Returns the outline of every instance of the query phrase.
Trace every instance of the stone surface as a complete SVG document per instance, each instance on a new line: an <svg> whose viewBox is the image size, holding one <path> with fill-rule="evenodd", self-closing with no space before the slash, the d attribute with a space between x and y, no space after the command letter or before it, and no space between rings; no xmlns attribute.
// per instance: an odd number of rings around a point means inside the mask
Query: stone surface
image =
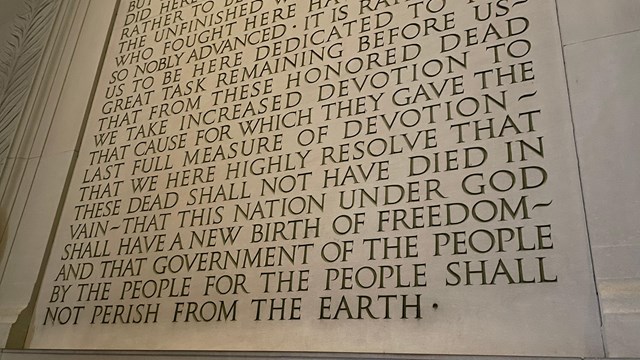
<svg viewBox="0 0 640 360"><path fill-rule="evenodd" d="M440 10L434 1L423 7L379 4L374 10L332 3L309 10L304 2L263 1L212 9L232 18L200 29L200 43L213 43L223 55L209 56L207 46L183 47L189 36L175 37L166 30L183 20L189 29L194 11L208 12L206 5L176 9L160 15L159 3L122 3L38 302L28 348L197 349L574 356L601 356L602 352L597 303L588 248L554 1L516 2L506 9L497 7L491 20L475 22L473 5L457 3ZM302 33L326 59L309 64L310 50L299 54L298 67L275 64L297 41L280 41ZM226 254L262 254L257 265L207 269L212 257ZM242 136L242 127L267 115L283 115L296 110L281 127ZM224 47L224 39L243 35L242 27L258 13L262 22L247 40L251 45ZM105 217L85 211L87 206L121 200L122 212ZM254 177L228 170L235 165L268 163L269 159L290 161L263 171L253 165ZM166 151L147 148L153 145L184 132L186 146ZM271 65L263 76L238 81L242 67ZM132 178L158 179L157 190L132 191ZM140 37L145 16L166 21L161 29ZM167 186L169 172L191 170L182 186ZM118 256L119 242L138 239L150 249L133 248ZM159 295L151 288L172 282L192 284ZM350 205L348 196L365 191L379 197ZM393 67L426 65L423 74L392 72ZM201 321L221 309L223 300L229 321ZM240 234L234 244L224 244L222 238L231 226ZM160 305L160 315L141 318L131 305L142 311ZM192 239L214 229L208 245L193 245ZM199 89L193 71L212 68ZM490 45L510 44L510 59L502 47L499 62ZM292 219L311 224L306 233L292 230ZM212 169L212 179L194 179L192 171ZM479 27L479 45L466 37L473 26ZM288 198L293 205L268 214L270 204L284 204ZM93 270L86 279L73 273L80 267ZM296 254L273 263L282 249ZM285 300L286 311L264 309ZM198 161L185 160L186 151L199 152ZM245 156L237 156L244 143L254 144ZM141 293L131 288L137 279L147 286ZM199 125L188 117L208 112ZM264 186L273 181L283 181L273 192ZM226 290L229 279L235 279L237 292ZM331 73L327 66L341 67L341 78ZM211 209L211 216L194 217L201 209ZM107 275L119 260L124 270ZM140 51L141 58L127 62L127 55ZM495 79L496 69L514 74ZM189 263L204 267L198 271L184 269ZM215 13L201 14L201 20L216 19ZM485 275L464 272L485 267ZM274 233L273 226L284 226L287 232ZM107 116L121 116L120 120L109 124ZM205 286L220 278L219 288ZM216 199L199 196L210 190ZM462 241L473 233L477 242ZM89 286L106 286L87 293ZM312 116L297 119L306 110ZM198 309L188 316L188 306ZM286 279L275 285L277 275Z"/></svg>
<svg viewBox="0 0 640 360"><path fill-rule="evenodd" d="M490 356L459 356L425 355L364 354L326 353L307 353L285 352L258 353L254 352L193 352L127 351L57 351L53 350L45 351L17 351L7 350L5 355L7 359L18 360L27 360L36 359L51 360L74 359L108 359L121 360L136 359L143 360L150 359L157 360L222 359L242 358L248 360L268 359L315 360L325 359L330 360L365 359L415 360L507 360L513 358ZM518 357L522 360L542 360L551 358L537 357ZM567 360L579 358L568 358L554 357L553 360Z"/></svg>
<svg viewBox="0 0 640 360"><path fill-rule="evenodd" d="M86 40L77 42L83 18L94 7L88 2L72 2L54 2L55 7L60 4L62 15L52 28L50 42L44 52L46 66L40 67L24 111L24 116L18 130L20 138L15 143L13 154L4 170L2 186L2 240L0 252L0 320L2 327L0 334L0 347L6 346L10 332L28 328L30 321L30 304L37 294L38 277L42 268L52 231L56 224L68 174L74 155L73 146L77 141L85 111L78 113L65 111L63 116L76 117L76 129L66 126L67 140L72 145L71 151L43 152L48 135L64 124L56 113L56 107L66 105L59 98L60 87L68 75L88 79L95 76L100 54L93 53L93 47L100 34L100 21L93 21L86 33L94 36L91 40L91 53L84 57L84 66L68 73L71 55L80 56L87 47ZM102 39L106 37L110 18L103 15L109 13L108 6L113 12L113 4L102 2L103 6L99 10L106 27L102 31ZM75 86L75 91L90 91L92 84L88 82L81 86ZM11 343L12 347L22 347L25 343L23 338L19 344ZM66 26L71 24L80 25L73 29ZM93 60L93 74L88 73Z"/></svg>
<svg viewBox="0 0 640 360"><path fill-rule="evenodd" d="M638 93L640 76L634 69L637 57L640 53L640 31L628 34L569 46L565 49L568 68L568 73L576 126L576 135L585 189L585 200L589 216L593 216L594 223L590 228L594 246L636 244L640 231L640 227L633 217L618 215L637 213L640 209L640 203L638 196L640 185L636 180L640 177L640 164L626 161L627 157L640 151L640 146L635 140L635 136L640 130L640 126L635 122L626 120L636 118L639 109L637 102L628 102L627 97Z"/></svg>
<svg viewBox="0 0 640 360"><path fill-rule="evenodd" d="M635 339L640 327L640 315L636 308L634 312L624 313L604 313L604 319L605 333L607 345L607 349L609 356L616 358L633 357L640 352L640 347Z"/></svg>
<svg viewBox="0 0 640 360"><path fill-rule="evenodd" d="M33 107L32 103L38 101L35 95L41 87L40 81L43 77L42 64L48 61L42 59L43 55L47 50L46 45L53 30L52 26L59 3L47 0L40 1L27 1L11 33L11 40L4 44L0 53L0 162L4 163L6 158L29 156L19 151L24 150L21 144L24 139L24 128L31 130L38 128L36 124L27 124L27 119L31 116L28 111Z"/></svg>
<svg viewBox="0 0 640 360"><path fill-rule="evenodd" d="M12 32L14 26L18 16L25 11L24 2L23 0L5 0L2 4L2 8L3 10L0 14L0 46L4 46L6 42L10 39Z"/></svg>
<svg viewBox="0 0 640 360"><path fill-rule="evenodd" d="M7 185L5 194L3 194L4 210L6 213L2 223L2 232L3 240L8 241L4 244L12 244L8 240L12 241L19 226L20 218L15 216L10 216L14 209L22 209L25 205L28 199L30 183L23 183L20 181L23 175L26 179L31 179L35 176L37 169L37 159L15 159L15 164L13 168L18 176L14 177ZM7 248L2 255L8 259L10 252ZM2 261L9 261L4 259ZM3 267L3 274L5 270Z"/></svg>
<svg viewBox="0 0 640 360"><path fill-rule="evenodd" d="M79 144L78 135L82 127L82 121L77 120L85 118L93 93L93 84L86 79L95 77L99 69L105 45L100 39L104 39L107 35L111 19L104 15L113 11L114 3L109 3L101 5L95 1L87 8L82 7L79 11L86 11L84 21L72 23L71 35L75 35L79 50L75 52L67 52L65 60L69 62L67 72L59 74L60 79L61 93L51 99L56 105L49 108L52 112L49 116L54 117L51 129L46 135L46 146L42 146L42 152L47 155L76 150Z"/></svg>
<svg viewBox="0 0 640 360"><path fill-rule="evenodd" d="M47 239L57 214L57 206L62 196L63 185L67 176L67 171L71 163L72 153L67 153L49 157L30 159L28 167L37 169L35 174L31 177L35 181L23 190L26 200L21 217L17 218L15 225L9 224L9 229L15 228L9 243L11 247L6 252L12 255L7 260L2 272L0 300L0 311L16 318L28 304L33 293L34 285L39 274L40 268L34 266L23 259L44 257L46 246L42 246L40 239ZM40 226L25 226L24 219L38 219ZM47 174L47 178L41 177L43 173ZM52 188L59 189L53 192Z"/></svg>
<svg viewBox="0 0 640 360"><path fill-rule="evenodd" d="M640 3L635 0L616 0L612 1L590 0L557 0L563 40L563 44L572 44L618 34L639 30L640 26L638 19L640 15Z"/></svg>
<svg viewBox="0 0 640 360"><path fill-rule="evenodd" d="M633 119L637 118L638 110L637 95L640 91L640 76L636 70L638 57L640 53L640 31L628 33L566 46L565 51L583 185L587 217L593 249L595 272L601 297L605 336L609 356L637 356L640 352L640 346L636 340L640 330L638 315L640 311L640 263L638 259L639 249L640 227L635 215L640 212L640 165L634 160L640 150L636 140L640 127Z"/></svg>

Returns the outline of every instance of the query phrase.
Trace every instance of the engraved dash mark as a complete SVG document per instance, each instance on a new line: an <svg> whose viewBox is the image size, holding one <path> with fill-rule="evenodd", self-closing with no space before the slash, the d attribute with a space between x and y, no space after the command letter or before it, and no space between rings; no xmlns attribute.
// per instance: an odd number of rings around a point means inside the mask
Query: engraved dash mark
<svg viewBox="0 0 640 360"><path fill-rule="evenodd" d="M550 206L553 202L553 200L549 201L551 202L545 203L541 203L537 204L532 207L532 210L534 210L539 207L546 207Z"/></svg>
<svg viewBox="0 0 640 360"><path fill-rule="evenodd" d="M535 92L521 95L518 99L518 101L522 101L523 99L535 96L537 93L537 89Z"/></svg>

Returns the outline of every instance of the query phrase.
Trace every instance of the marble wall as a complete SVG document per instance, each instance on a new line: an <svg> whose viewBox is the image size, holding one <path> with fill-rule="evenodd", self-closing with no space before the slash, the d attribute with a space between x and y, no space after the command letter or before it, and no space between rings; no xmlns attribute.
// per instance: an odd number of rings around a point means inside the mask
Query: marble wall
<svg viewBox="0 0 640 360"><path fill-rule="evenodd" d="M585 219L593 264L593 274L598 290L598 301L603 324L604 355L608 357L640 357L640 346L637 339L640 334L640 228L636 219L640 209L640 164L635 158L640 150L635 139L639 129L635 121L640 75L636 68L640 52L640 2L633 0L602 1L596 0L556 0L558 15L578 163L584 208L577 215ZM113 11L114 4L94 1L81 3L63 2L71 19L58 42L64 50L58 56L62 69L51 70L51 91L59 101L43 104L42 118L51 124L50 131L35 137L33 143L43 150L31 156L31 182L22 183L23 206L10 212L14 231L8 234L15 245L3 260L3 271L0 286L0 310L4 311L4 338L9 337L14 347L20 348L26 337L25 330L29 326L32 308L41 276L40 265L47 257L47 245L56 228L59 205L78 151L77 134L83 129L77 119L84 118L92 87L85 79L95 77L105 42L94 39L105 39L110 22L104 15ZM41 358L48 355L17 352L0 353L2 359ZM49 355L54 358L68 355ZM34 222L42 225L34 228Z"/></svg>
<svg viewBox="0 0 640 360"><path fill-rule="evenodd" d="M640 74L637 70L640 49L640 2L634 0L606 1L558 0L558 6L568 79L588 225L604 326L604 334L608 356L639 356L640 344L635 340L640 332L640 225L637 218L640 213L640 163L637 159L640 147L636 138L640 133L638 95L640 91Z"/></svg>
<svg viewBox="0 0 640 360"><path fill-rule="evenodd" d="M28 341L31 348L306 351L578 356L602 356L597 305L589 255L555 5L554 1L474 4L440 1L384 3L257 1L250 2L158 3L146 1L121 3L39 296Z"/></svg>

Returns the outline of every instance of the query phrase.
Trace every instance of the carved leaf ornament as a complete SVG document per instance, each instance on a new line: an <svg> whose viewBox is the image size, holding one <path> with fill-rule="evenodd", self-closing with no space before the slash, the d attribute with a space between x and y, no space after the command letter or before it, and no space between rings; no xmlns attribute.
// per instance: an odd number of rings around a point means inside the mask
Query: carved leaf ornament
<svg viewBox="0 0 640 360"><path fill-rule="evenodd" d="M54 1L42 1L28 0L26 4L27 10L25 14L20 16L12 32L12 36L0 53L0 162L4 162L7 157L14 135L28 96L38 64L48 37L54 8Z"/></svg>

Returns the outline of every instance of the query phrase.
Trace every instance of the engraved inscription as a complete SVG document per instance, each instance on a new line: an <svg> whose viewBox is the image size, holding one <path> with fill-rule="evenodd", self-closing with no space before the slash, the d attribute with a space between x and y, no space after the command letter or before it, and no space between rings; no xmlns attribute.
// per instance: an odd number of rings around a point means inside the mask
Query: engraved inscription
<svg viewBox="0 0 640 360"><path fill-rule="evenodd" d="M122 3L75 173L36 319L40 333L81 331L118 332L114 347L137 348L125 335L151 333L158 348L412 352L435 353L492 353L483 345L513 336L524 346L503 351L510 355L529 355L543 344L515 333L524 320L535 317L534 331L550 332L566 313L574 320L595 309L586 295L584 312L556 304L572 294L592 292L581 217L565 214L580 211L580 197L565 189L562 181L576 181L567 108L556 96L558 79L548 75L559 49L548 50L552 35L544 35L554 15L547 1L541 11L533 1L359 0L273 0L165 1L135 0ZM574 336L565 350L541 350L548 355L584 355L580 344L591 338ZM483 325L498 328L463 345L444 338L482 332ZM172 331L179 331L185 344L162 343ZM241 334L263 339L238 340Z"/></svg>

